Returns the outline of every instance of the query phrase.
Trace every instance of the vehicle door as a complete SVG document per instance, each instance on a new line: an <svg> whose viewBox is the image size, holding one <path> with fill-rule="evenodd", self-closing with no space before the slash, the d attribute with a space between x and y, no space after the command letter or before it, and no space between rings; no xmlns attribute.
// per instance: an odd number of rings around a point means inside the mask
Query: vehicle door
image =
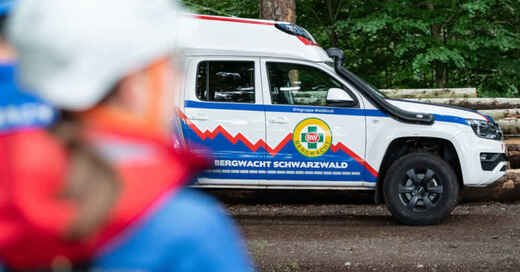
<svg viewBox="0 0 520 272"><path fill-rule="evenodd" d="M215 168L203 174L199 182L203 184L232 184L236 183L241 184L246 180L258 179L258 170L262 169L262 163L265 159L265 149L262 148L265 143L265 115L262 104L261 77L258 58L241 58L233 57L205 58L204 57L192 59L194 71L188 73L195 76L188 80L186 90L182 130L183 136L195 151L209 150L213 156Z"/></svg>
<svg viewBox="0 0 520 272"><path fill-rule="evenodd" d="M303 62L273 59L262 59L264 96L266 106L267 136L267 145L273 148L268 150L267 156L271 163L269 180L265 181L268 185L300 185L315 186L319 185L330 186L370 186L375 180L375 176L367 170L365 160L365 113L363 109L362 97L355 93L351 87L336 77L333 72L317 64Z"/></svg>

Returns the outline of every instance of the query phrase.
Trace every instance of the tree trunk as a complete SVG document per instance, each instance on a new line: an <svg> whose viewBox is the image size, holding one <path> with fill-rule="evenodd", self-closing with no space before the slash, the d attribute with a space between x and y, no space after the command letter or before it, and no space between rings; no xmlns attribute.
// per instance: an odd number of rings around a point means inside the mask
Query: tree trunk
<svg viewBox="0 0 520 272"><path fill-rule="evenodd" d="M332 0L327 0L327 5L329 17L329 29L330 31L329 40L332 47L337 47L338 42L337 35L334 25L336 23L337 19L337 11L334 9ZM338 8L340 7L335 7Z"/></svg>
<svg viewBox="0 0 520 272"><path fill-rule="evenodd" d="M331 46L334 47L338 47L338 40L336 31L333 26L331 26L330 33L329 37Z"/></svg>
<svg viewBox="0 0 520 272"><path fill-rule="evenodd" d="M295 0L260 0L260 18L269 20L282 21L294 23L296 22L296 7ZM289 77L291 80L291 85L296 87L296 84L299 80L299 74L297 70L290 70L289 73Z"/></svg>
<svg viewBox="0 0 520 272"><path fill-rule="evenodd" d="M260 18L264 19L280 21L284 21L294 23L296 22L296 5L295 0L260 0Z"/></svg>
<svg viewBox="0 0 520 272"><path fill-rule="evenodd" d="M435 85L436 88L444 88L446 84L446 78L447 70L444 64L438 61L434 61L433 66L434 67ZM431 31L432 39L435 44L439 44L443 43L443 28L441 24L436 23L432 23L431 27ZM429 10L432 12L435 10L435 6L432 2L427 4Z"/></svg>

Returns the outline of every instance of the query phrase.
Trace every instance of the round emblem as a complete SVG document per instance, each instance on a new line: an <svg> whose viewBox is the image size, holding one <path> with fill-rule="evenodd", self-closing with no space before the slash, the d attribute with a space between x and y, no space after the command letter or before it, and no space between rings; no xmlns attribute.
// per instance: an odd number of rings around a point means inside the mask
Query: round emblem
<svg viewBox="0 0 520 272"><path fill-rule="evenodd" d="M303 155L307 157L318 157L322 155L328 151L331 146L332 142L332 134L330 129L328 125L323 121L319 119L315 118L310 118L302 121L298 124L294 130L293 137L293 142L296 149Z"/></svg>

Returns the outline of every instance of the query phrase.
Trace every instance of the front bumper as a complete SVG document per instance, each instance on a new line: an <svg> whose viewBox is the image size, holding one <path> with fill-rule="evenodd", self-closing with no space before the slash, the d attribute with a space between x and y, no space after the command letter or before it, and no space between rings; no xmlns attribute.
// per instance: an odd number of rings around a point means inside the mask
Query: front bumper
<svg viewBox="0 0 520 272"><path fill-rule="evenodd" d="M506 146L502 141L490 140L477 137L472 131L455 136L455 142L458 155L460 160L463 176L464 185L471 187L485 187L495 182L506 174L507 165Z"/></svg>

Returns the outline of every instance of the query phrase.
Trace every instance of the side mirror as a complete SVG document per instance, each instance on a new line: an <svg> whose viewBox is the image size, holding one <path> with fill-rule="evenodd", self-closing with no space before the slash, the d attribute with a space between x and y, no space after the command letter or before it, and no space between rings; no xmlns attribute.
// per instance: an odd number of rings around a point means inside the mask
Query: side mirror
<svg viewBox="0 0 520 272"><path fill-rule="evenodd" d="M345 90L338 88L332 88L328 90L326 102L328 106L345 107L350 107L355 105L356 104L354 100Z"/></svg>

